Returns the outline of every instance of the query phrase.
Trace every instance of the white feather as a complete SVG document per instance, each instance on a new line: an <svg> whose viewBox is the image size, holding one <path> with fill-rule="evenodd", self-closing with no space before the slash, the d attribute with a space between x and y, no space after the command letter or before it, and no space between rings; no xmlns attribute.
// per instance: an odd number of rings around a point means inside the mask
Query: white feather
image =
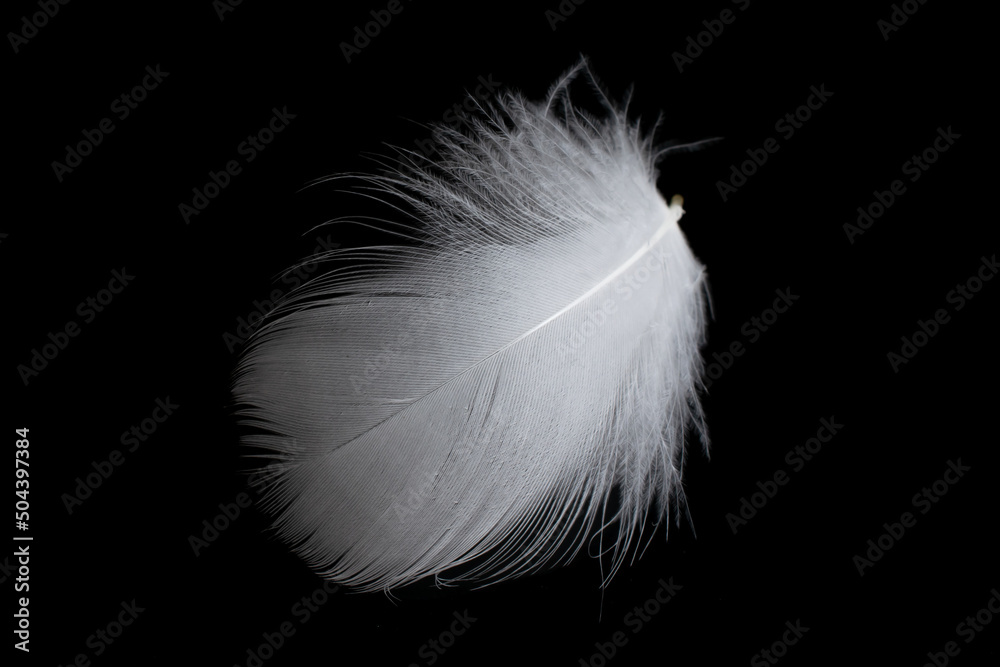
<svg viewBox="0 0 1000 667"><path fill-rule="evenodd" d="M340 254L356 262L306 287L280 309L247 345L233 387L245 421L265 431L245 439L271 456L269 507L276 514L275 529L321 575L361 590L387 590L433 575L438 583L460 580L495 582L570 560L595 534L613 528L611 577L650 518L659 522L680 501L685 429L694 424L707 446L698 399L705 318L705 273L679 230L680 202L668 205L656 190L656 158L649 139L605 98L607 117L592 117L572 107L566 89L575 74L589 69L583 61L559 81L540 105L508 92L498 98L465 134L446 127L434 128L440 158L431 163L405 153L397 168L367 179L383 197L392 195L417 213L420 242L415 247L367 248Z"/></svg>

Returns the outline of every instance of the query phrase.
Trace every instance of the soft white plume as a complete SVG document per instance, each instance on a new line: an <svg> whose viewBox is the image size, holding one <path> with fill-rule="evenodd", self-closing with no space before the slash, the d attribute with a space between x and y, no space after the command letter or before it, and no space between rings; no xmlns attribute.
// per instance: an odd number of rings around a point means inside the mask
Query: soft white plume
<svg viewBox="0 0 1000 667"><path fill-rule="evenodd" d="M683 503L681 480L685 431L693 425L707 445L698 398L705 319L705 274L678 226L681 202L668 205L656 188L655 153L649 138L604 96L583 61L560 79L541 104L507 92L496 99L466 132L435 127L439 157L430 162L407 152L393 169L366 179L379 197L415 214L420 223L405 230L420 242L408 246L362 248L338 254L353 262L298 291L251 339L239 365L233 389L245 422L261 431L244 439L271 458L268 508L276 514L275 529L321 575L361 590L388 590L431 575L440 583L457 580L498 581L568 561L600 531L599 543L613 558L609 578L638 540L647 521L660 521ZM607 109L597 118L571 106L567 86L581 70L590 78Z"/></svg>

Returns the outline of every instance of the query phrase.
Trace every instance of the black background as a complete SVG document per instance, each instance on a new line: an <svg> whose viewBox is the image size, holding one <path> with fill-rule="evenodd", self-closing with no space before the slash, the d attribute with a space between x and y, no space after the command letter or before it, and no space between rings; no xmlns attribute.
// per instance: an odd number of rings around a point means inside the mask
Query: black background
<svg viewBox="0 0 1000 667"><path fill-rule="evenodd" d="M984 169L991 132L974 112L992 105L993 75L979 71L988 47L981 10L928 1L886 40L876 23L894 11L888 2L843 8L839 3L689 3L678 7L589 0L553 28L545 14L557 0L529 5L409 2L348 64L340 47L386 3L343 2L334 7L246 0L221 20L212 3L69 3L15 53L8 40L8 214L0 230L9 395L2 420L13 451L16 427L31 428L31 657L15 650L17 663L70 664L80 652L99 664L247 664L247 653L288 620L297 630L265 664L431 664L421 646L447 629L456 610L478 619L434 664L602 664L594 646L622 630L628 639L608 664L747 664L797 620L810 629L781 664L922 664L950 640L962 647L954 665L995 662L999 619L966 644L955 626L984 607L999 579L996 550L995 430L996 281L989 282L959 311L945 297L997 251L993 216L983 213L995 169ZM343 226L312 230L330 217L359 212L359 199L327 187L298 192L305 183L328 174L375 168L363 155L413 144L484 76L536 98L583 53L615 97L634 84L631 113L650 122L663 111L658 139L688 141L721 135L726 140L701 152L669 156L661 165L660 190L686 196L682 228L710 275L714 313L705 354L709 360L740 339L747 349L714 382L704 402L712 438L711 459L692 446L684 479L697 538L686 524L656 537L642 559L621 571L602 595L598 562L585 557L557 571L480 590L404 590L396 602L383 595L334 594L304 625L291 609L322 582L265 531L268 519L250 507L196 557L188 540L247 488L228 389L235 359L223 338L276 286L275 276L313 251L317 234L346 247L368 240ZM270 119L275 106L296 117L189 225L177 210ZM71 172L58 180L51 165L111 112L109 105L157 64L170 75ZM959 457L971 470L862 576L852 561ZM166 397L181 407L70 515L64 496ZM734 535L726 517L786 464L785 453L814 436L823 417L845 427ZM123 267L136 278L26 385L17 370L94 295ZM907 191L853 244L842 229L897 178ZM886 357L941 307L952 319L895 373ZM781 148L724 202L716 184L771 136ZM901 166L948 126L961 138L912 184ZM728 7L736 18L680 73L672 57ZM86 642L132 599L145 610L100 656ZM740 331L785 288L800 298L754 343ZM672 577L680 592L636 633L624 617ZM788 139L774 125L822 85L834 94ZM7 6L3 26L13 32L39 7L23 0ZM15 575L2 574L9 600Z"/></svg>

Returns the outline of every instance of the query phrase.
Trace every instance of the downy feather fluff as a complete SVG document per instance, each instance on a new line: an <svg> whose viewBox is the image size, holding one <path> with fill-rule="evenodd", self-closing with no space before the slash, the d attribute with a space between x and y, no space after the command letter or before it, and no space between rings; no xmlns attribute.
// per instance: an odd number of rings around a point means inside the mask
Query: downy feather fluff
<svg viewBox="0 0 1000 667"><path fill-rule="evenodd" d="M586 546L612 556L605 583L639 541L646 523L657 523L684 505L681 484L685 431L693 426L707 446L699 400L706 299L705 273L677 225L683 212L679 199L668 205L656 188L658 154L650 141L604 94L582 60L538 104L505 92L468 121L471 129L433 128L439 156L431 161L403 150L395 166L363 179L381 199L414 216L418 224L397 226L418 243L333 252L352 263L304 286L275 311L248 343L235 375L234 392L243 421L257 430L244 440L270 458L266 507L276 515L274 529L322 576L361 590L389 590L432 575L439 585L455 581L495 582L566 562ZM603 117L588 115L571 105L567 86L583 71L606 107Z"/></svg>

